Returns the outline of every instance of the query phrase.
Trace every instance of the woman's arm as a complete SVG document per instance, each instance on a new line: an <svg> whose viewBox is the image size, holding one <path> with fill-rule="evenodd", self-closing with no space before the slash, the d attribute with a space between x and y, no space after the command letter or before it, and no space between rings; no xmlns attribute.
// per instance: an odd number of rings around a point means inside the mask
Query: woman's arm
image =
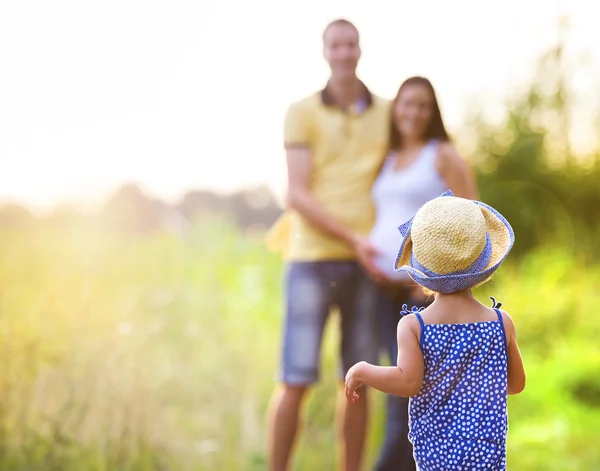
<svg viewBox="0 0 600 471"><path fill-rule="evenodd" d="M465 160L459 155L455 147L449 142L444 142L439 145L436 161L436 168L450 189L456 196L469 199L478 199L478 193L474 176L472 170Z"/></svg>
<svg viewBox="0 0 600 471"><path fill-rule="evenodd" d="M347 399L353 403L359 397L356 392L363 384L385 393L400 396L408 397L416 395L421 388L424 372L424 365L422 353L419 342L420 327L414 315L410 315L401 319L398 325L397 333L399 350L397 366L389 367L383 367L372 365L366 362L359 362L351 368L346 376L345 390Z"/></svg>

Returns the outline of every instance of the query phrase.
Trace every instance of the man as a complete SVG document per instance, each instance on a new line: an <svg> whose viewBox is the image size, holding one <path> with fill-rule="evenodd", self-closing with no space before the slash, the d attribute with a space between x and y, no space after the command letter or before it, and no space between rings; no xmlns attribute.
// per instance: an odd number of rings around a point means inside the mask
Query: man
<svg viewBox="0 0 600 471"><path fill-rule="evenodd" d="M377 279L382 276L371 260L375 251L366 238L375 219L370 190L385 156L389 115L389 102L373 95L357 77L356 70L361 55L358 30L347 20L336 20L328 25L323 34L324 56L331 69L330 79L323 90L291 105L286 113L284 134L288 171L288 210L269 233L268 246L283 250L286 261L285 294L286 306L282 361L280 379L282 383L273 396L268 419L269 471L285 471L290 466L303 400L309 387L318 381L321 339L330 308L337 306L340 313L341 337L341 369L340 386L349 367L361 360L377 362L378 356L370 298L361 295L361 290L367 283L367 274ZM367 400L349 406L341 393L337 416L340 444L340 469L346 471L361 470L368 417Z"/></svg>

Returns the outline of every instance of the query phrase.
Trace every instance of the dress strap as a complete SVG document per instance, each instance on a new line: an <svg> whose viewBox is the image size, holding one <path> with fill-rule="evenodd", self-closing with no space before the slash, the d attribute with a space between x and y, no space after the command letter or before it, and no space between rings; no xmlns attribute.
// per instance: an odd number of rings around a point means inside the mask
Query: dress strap
<svg viewBox="0 0 600 471"><path fill-rule="evenodd" d="M383 165L382 170L387 171L392 170L395 164L396 160L396 155L393 151L387 155L387 156L384 161Z"/></svg>
<svg viewBox="0 0 600 471"><path fill-rule="evenodd" d="M491 296L490 295L490 299L492 300L492 308L495 309L499 309L502 305L502 303L501 302L497 302L495 298Z"/></svg>
<svg viewBox="0 0 600 471"><path fill-rule="evenodd" d="M421 326L422 331L423 330L425 325L423 320L419 312L415 312L415 314Z"/></svg>
<svg viewBox="0 0 600 471"><path fill-rule="evenodd" d="M425 307L418 307L414 306L409 310L406 303L402 305L401 315L404 316L411 314L414 314L417 318L421 326L420 339L419 338L421 350L423 348L423 344L425 325L420 313Z"/></svg>
<svg viewBox="0 0 600 471"><path fill-rule="evenodd" d="M400 312L401 315L404 316L411 314L415 314L425 309L423 308L425 307L421 307L413 306L410 310L408 307L406 303L405 302L402 306L402 310Z"/></svg>
<svg viewBox="0 0 600 471"><path fill-rule="evenodd" d="M422 351L423 349L424 337L425 325L420 313L419 312L415 312L415 314L420 324L421 328L421 330L419 338L419 343Z"/></svg>
<svg viewBox="0 0 600 471"><path fill-rule="evenodd" d="M495 312L496 311L503 335L503 341L505 348L506 353L508 354L508 348L507 343L506 332L503 320L502 315L499 309L497 308L493 308Z"/></svg>

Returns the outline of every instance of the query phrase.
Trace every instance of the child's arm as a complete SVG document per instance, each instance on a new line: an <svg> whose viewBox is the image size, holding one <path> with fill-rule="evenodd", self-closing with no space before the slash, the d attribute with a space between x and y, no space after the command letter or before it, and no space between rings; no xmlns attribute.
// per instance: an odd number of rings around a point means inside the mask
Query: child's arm
<svg viewBox="0 0 600 471"><path fill-rule="evenodd" d="M420 329L418 321L414 315L403 317L398 324L397 334L399 350L397 366L389 367L383 367L372 365L366 362L359 362L351 368L346 376L345 390L347 399L353 404L359 396L356 392L363 384L385 393L407 397L416 395L420 390L424 374L423 358L419 340Z"/></svg>
<svg viewBox="0 0 600 471"><path fill-rule="evenodd" d="M501 311L506 332L508 349L507 355L508 357L508 394L511 395L518 394L524 390L526 382L526 375L520 350L517 343L516 330L513 320L507 312Z"/></svg>

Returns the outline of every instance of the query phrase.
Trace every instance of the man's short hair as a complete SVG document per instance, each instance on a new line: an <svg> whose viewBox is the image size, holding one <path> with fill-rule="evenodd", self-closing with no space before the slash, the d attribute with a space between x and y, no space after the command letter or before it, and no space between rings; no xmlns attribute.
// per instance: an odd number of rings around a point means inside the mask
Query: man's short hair
<svg viewBox="0 0 600 471"><path fill-rule="evenodd" d="M328 23L323 32L323 41L325 38L325 36L327 32L331 27L339 25L343 25L352 27L356 32L358 36L359 33L357 28L353 23L348 20L343 18L339 18L332 21Z"/></svg>

